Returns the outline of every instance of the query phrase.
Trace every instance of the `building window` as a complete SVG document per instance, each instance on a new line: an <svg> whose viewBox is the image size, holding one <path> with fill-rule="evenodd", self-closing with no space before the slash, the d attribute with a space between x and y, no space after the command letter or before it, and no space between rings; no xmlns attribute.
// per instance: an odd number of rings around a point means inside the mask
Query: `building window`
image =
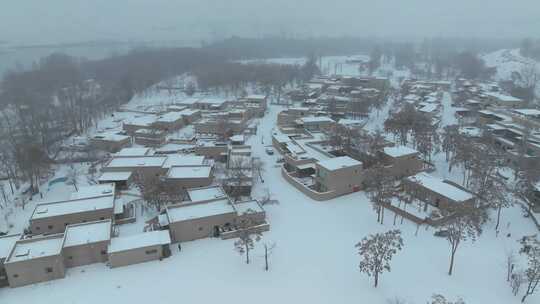
<svg viewBox="0 0 540 304"><path fill-rule="evenodd" d="M198 229L199 231L203 231L203 227L199 227Z"/></svg>
<svg viewBox="0 0 540 304"><path fill-rule="evenodd" d="M107 251L105 250L101 250L101 255L106 255L107 253Z"/></svg>
<svg viewBox="0 0 540 304"><path fill-rule="evenodd" d="M105 218L104 217L100 217L100 220L104 220Z"/></svg>
<svg viewBox="0 0 540 304"><path fill-rule="evenodd" d="M50 230L51 230L55 227L53 225L49 225L48 228Z"/></svg>
<svg viewBox="0 0 540 304"><path fill-rule="evenodd" d="M73 256L69 256L68 258L69 260L73 260Z"/></svg>
<svg viewBox="0 0 540 304"><path fill-rule="evenodd" d="M151 250L147 250L146 253L147 255L156 254L157 253L157 249L153 249Z"/></svg>
<svg viewBox="0 0 540 304"><path fill-rule="evenodd" d="M52 273L53 272L53 268L51 267L47 267L46 269L45 267L45 272L48 273Z"/></svg>
<svg viewBox="0 0 540 304"><path fill-rule="evenodd" d="M40 227L36 227L36 230L40 230Z"/></svg>
<svg viewBox="0 0 540 304"><path fill-rule="evenodd" d="M68 226L69 224L70 223L65 223L65 226Z"/></svg>
<svg viewBox="0 0 540 304"><path fill-rule="evenodd" d="M20 276L18 274L14 274L13 276L14 278L18 278Z"/></svg>

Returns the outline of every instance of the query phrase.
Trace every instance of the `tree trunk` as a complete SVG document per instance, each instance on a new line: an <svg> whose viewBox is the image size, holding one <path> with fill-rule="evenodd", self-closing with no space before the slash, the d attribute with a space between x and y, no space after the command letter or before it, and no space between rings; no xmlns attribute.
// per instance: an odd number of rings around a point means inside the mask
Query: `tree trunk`
<svg viewBox="0 0 540 304"><path fill-rule="evenodd" d="M249 264L250 261L249 256L249 247L246 243L245 247L246 251L246 264Z"/></svg>
<svg viewBox="0 0 540 304"><path fill-rule="evenodd" d="M452 275L454 263L454 259L456 250L454 249L452 249L450 263L448 274L450 276Z"/></svg>
<svg viewBox="0 0 540 304"><path fill-rule="evenodd" d="M378 277L379 273L377 272L375 272L374 278L375 280L374 285L375 289L378 285Z"/></svg>
<svg viewBox="0 0 540 304"><path fill-rule="evenodd" d="M497 216L497 220L495 229L497 232L499 227L500 221L500 220L502 209L502 205L499 205L498 208Z"/></svg>
<svg viewBox="0 0 540 304"><path fill-rule="evenodd" d="M269 270L268 257L268 247L265 243L264 249L265 247L265 271L268 271Z"/></svg>

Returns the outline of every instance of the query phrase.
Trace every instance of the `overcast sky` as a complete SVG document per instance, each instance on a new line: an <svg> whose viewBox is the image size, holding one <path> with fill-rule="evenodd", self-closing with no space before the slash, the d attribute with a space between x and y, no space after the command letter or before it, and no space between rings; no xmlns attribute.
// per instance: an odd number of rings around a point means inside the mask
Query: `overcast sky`
<svg viewBox="0 0 540 304"><path fill-rule="evenodd" d="M540 0L296 0L10 0L2 2L0 10L0 41L29 44L57 43L107 39L124 40L196 40L230 36L234 34L242 36L256 36L285 33L290 36L351 35L356 36L410 37L445 36L520 38L527 36L540 36Z"/></svg>

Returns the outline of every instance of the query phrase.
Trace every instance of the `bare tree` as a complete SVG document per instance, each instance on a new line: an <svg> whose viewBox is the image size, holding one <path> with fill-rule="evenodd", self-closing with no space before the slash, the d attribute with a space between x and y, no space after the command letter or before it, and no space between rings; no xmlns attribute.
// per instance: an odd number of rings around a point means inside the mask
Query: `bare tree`
<svg viewBox="0 0 540 304"><path fill-rule="evenodd" d="M245 254L246 258L246 264L250 264L250 259L249 252L254 248L255 242L258 242L262 237L262 233L256 229L252 229L256 224L249 215L243 217L239 221L236 226L237 230L238 240L234 244L235 248L241 256Z"/></svg>
<svg viewBox="0 0 540 304"><path fill-rule="evenodd" d="M379 276L385 271L391 271L390 262L393 256L403 248L403 240L401 236L401 231L396 229L397 230L391 230L384 233L379 233L363 238L361 242L357 243L355 246L358 250L359 255L362 257L361 261L359 265L360 271L374 277L374 287L378 287Z"/></svg>
<svg viewBox="0 0 540 304"><path fill-rule="evenodd" d="M513 251L509 251L511 252L507 252L506 257L506 265L507 273L506 278L507 282L510 282L512 275L514 272L515 265L516 261L516 259L515 255Z"/></svg>
<svg viewBox="0 0 540 304"><path fill-rule="evenodd" d="M393 196L394 196L394 184L392 178L385 173L383 167L379 165L376 165L369 169L371 178L368 182L368 188L367 192L374 209L377 214L377 222L384 223L384 213L385 205L390 204Z"/></svg>
<svg viewBox="0 0 540 304"><path fill-rule="evenodd" d="M485 211L472 206L462 205L451 209L451 211L446 215L454 218L446 222L443 226L446 231L446 238L450 246L450 251L451 251L448 275L452 275L454 265L455 255L461 243L470 239L474 242L478 236L482 233L482 226L486 220L486 216Z"/></svg>
<svg viewBox="0 0 540 304"><path fill-rule="evenodd" d="M521 302L524 302L528 295L533 295L536 289L540 283L540 241L536 235L525 237L521 240L522 247L519 253L526 254L528 262L528 266L525 271L525 277L527 285L526 291L522 298Z"/></svg>
<svg viewBox="0 0 540 304"><path fill-rule="evenodd" d="M78 192L78 179L80 175L80 170L74 166L71 166L68 170L67 175L66 173L67 180L67 184L72 184L76 192Z"/></svg>
<svg viewBox="0 0 540 304"><path fill-rule="evenodd" d="M229 160L227 166L225 173L225 179L223 183L224 188L226 189L228 193L235 201L239 199L243 194L243 186L252 181L252 177L250 173L253 169L252 167L253 163L251 159L243 156L234 157Z"/></svg>

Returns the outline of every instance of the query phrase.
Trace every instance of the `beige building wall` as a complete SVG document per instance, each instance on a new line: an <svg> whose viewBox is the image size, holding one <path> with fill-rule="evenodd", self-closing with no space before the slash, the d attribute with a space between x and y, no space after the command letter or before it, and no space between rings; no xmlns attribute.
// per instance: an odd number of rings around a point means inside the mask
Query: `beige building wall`
<svg viewBox="0 0 540 304"><path fill-rule="evenodd" d="M113 208L108 208L106 209L96 210L89 212L76 213L44 218L34 219L30 219L30 230L32 234L46 234L63 233L65 230L67 225L81 223L85 222L89 222L113 218Z"/></svg>
<svg viewBox="0 0 540 304"><path fill-rule="evenodd" d="M331 191L335 191L338 196L360 190L366 177L361 165L358 166L348 167L330 171L322 167L317 165L317 172L316 179L322 186L321 192Z"/></svg>
<svg viewBox="0 0 540 304"><path fill-rule="evenodd" d="M101 241L103 242L98 242L76 246L68 247L64 247L62 254L64 258L64 262L66 267L74 267L92 264L97 263L105 263L108 259L107 249L110 241Z"/></svg>
<svg viewBox="0 0 540 304"><path fill-rule="evenodd" d="M16 287L63 278L65 275L65 267L62 255L57 255L55 256L51 256L16 262L12 262L5 264L6 274L7 272L10 287Z"/></svg>
<svg viewBox="0 0 540 304"><path fill-rule="evenodd" d="M130 265L140 263L161 259L163 256L163 245L157 245L153 246L150 246L128 250L119 252L109 253L109 263L112 268Z"/></svg>
<svg viewBox="0 0 540 304"><path fill-rule="evenodd" d="M171 223L168 225L171 233L172 242L182 242L205 238L213 236L216 226L220 227L228 224L233 225L237 216L235 212L230 213L184 221Z"/></svg>

